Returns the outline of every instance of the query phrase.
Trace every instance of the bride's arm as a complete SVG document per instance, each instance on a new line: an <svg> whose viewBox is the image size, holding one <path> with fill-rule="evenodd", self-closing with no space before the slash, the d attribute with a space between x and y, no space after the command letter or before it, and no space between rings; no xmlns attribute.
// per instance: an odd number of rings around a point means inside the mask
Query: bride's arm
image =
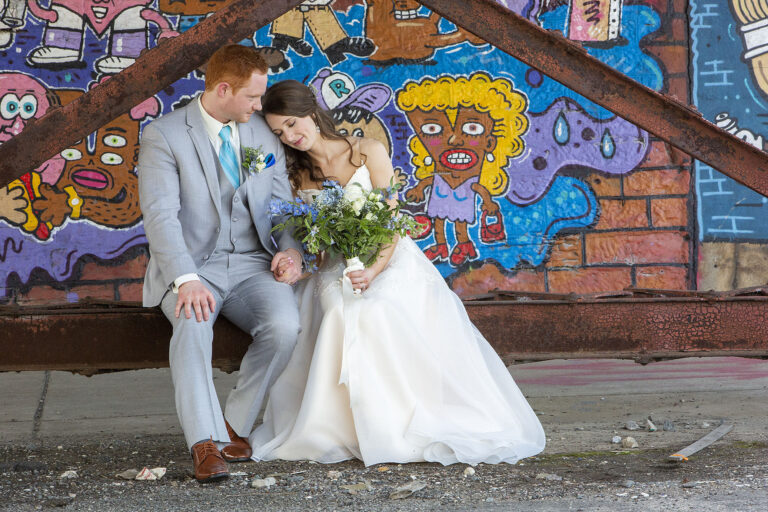
<svg viewBox="0 0 768 512"><path fill-rule="evenodd" d="M395 173L389 156L385 147L375 139L366 139L361 140L361 152L366 155L365 163L369 171L373 188L388 188L395 180ZM354 288L366 289L376 276L385 269L389 262L399 239L399 235L395 235L392 242L382 248L377 259L373 264L362 271L350 272L348 276L352 282ZM397 198L392 198L388 201L391 207L396 206Z"/></svg>

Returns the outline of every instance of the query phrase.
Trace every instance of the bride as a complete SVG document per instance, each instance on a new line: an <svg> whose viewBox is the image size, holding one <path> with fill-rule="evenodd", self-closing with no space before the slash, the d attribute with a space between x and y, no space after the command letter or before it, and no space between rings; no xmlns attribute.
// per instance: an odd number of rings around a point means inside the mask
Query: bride
<svg viewBox="0 0 768 512"><path fill-rule="evenodd" d="M343 261L325 261L318 271L297 285L302 330L290 363L271 389L262 424L249 435L254 460L309 460L330 463L358 457L366 466L385 462L512 463L543 451L546 439L540 423L497 354L470 321L461 301L449 288L440 274L410 238L398 238L382 250L378 259L367 269L347 274L353 287L363 291L359 297L347 292L341 282ZM262 99L262 109L269 126L286 147L289 176L297 196L310 202L325 179L336 179L343 187L356 182L366 189L389 186L395 174L385 147L374 139L343 137L335 133L329 114L319 108L313 92L301 82L285 80L271 86Z"/></svg>

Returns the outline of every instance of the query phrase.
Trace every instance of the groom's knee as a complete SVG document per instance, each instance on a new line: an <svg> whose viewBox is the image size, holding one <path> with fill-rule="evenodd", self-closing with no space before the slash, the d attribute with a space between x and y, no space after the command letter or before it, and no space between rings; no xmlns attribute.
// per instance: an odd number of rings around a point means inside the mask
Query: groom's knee
<svg viewBox="0 0 768 512"><path fill-rule="evenodd" d="M272 320L261 325L258 333L254 333L254 342L259 343L266 340L276 355L289 355L294 349L300 328L298 316Z"/></svg>

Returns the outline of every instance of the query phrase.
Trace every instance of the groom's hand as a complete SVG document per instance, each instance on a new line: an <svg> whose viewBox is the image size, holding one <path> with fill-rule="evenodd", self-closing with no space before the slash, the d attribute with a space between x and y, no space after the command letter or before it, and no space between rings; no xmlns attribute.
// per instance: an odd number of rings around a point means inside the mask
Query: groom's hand
<svg viewBox="0 0 768 512"><path fill-rule="evenodd" d="M292 285L298 280L301 275L301 257L295 249L285 249L287 250L276 253L271 264L271 270L276 280L282 282Z"/></svg>
<svg viewBox="0 0 768 512"><path fill-rule="evenodd" d="M216 305L214 296L202 282L198 280L194 280L183 283L178 290L178 297L175 310L175 315L178 319L182 308L183 308L187 319L191 318L193 309L197 321L200 322L203 320L208 321L211 313L215 310Z"/></svg>

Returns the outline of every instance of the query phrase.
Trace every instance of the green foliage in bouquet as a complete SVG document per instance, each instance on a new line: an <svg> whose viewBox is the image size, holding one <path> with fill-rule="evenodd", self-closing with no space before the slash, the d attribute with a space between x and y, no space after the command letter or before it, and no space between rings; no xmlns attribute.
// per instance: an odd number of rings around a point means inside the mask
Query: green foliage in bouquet
<svg viewBox="0 0 768 512"><path fill-rule="evenodd" d="M395 196L401 185L393 184L387 188L379 188L366 192L359 183L351 183L344 189L335 181L326 181L311 205L299 200L293 201L273 200L270 204L270 215L284 217L283 222L274 226L273 231L293 228L293 236L303 244L306 253L317 256L323 251L332 257L340 256L346 259L358 257L366 267L376 261L382 248L393 241L395 235L406 236L409 232L418 230L419 224L409 215L401 213L401 203L398 199L392 207L387 201Z"/></svg>

